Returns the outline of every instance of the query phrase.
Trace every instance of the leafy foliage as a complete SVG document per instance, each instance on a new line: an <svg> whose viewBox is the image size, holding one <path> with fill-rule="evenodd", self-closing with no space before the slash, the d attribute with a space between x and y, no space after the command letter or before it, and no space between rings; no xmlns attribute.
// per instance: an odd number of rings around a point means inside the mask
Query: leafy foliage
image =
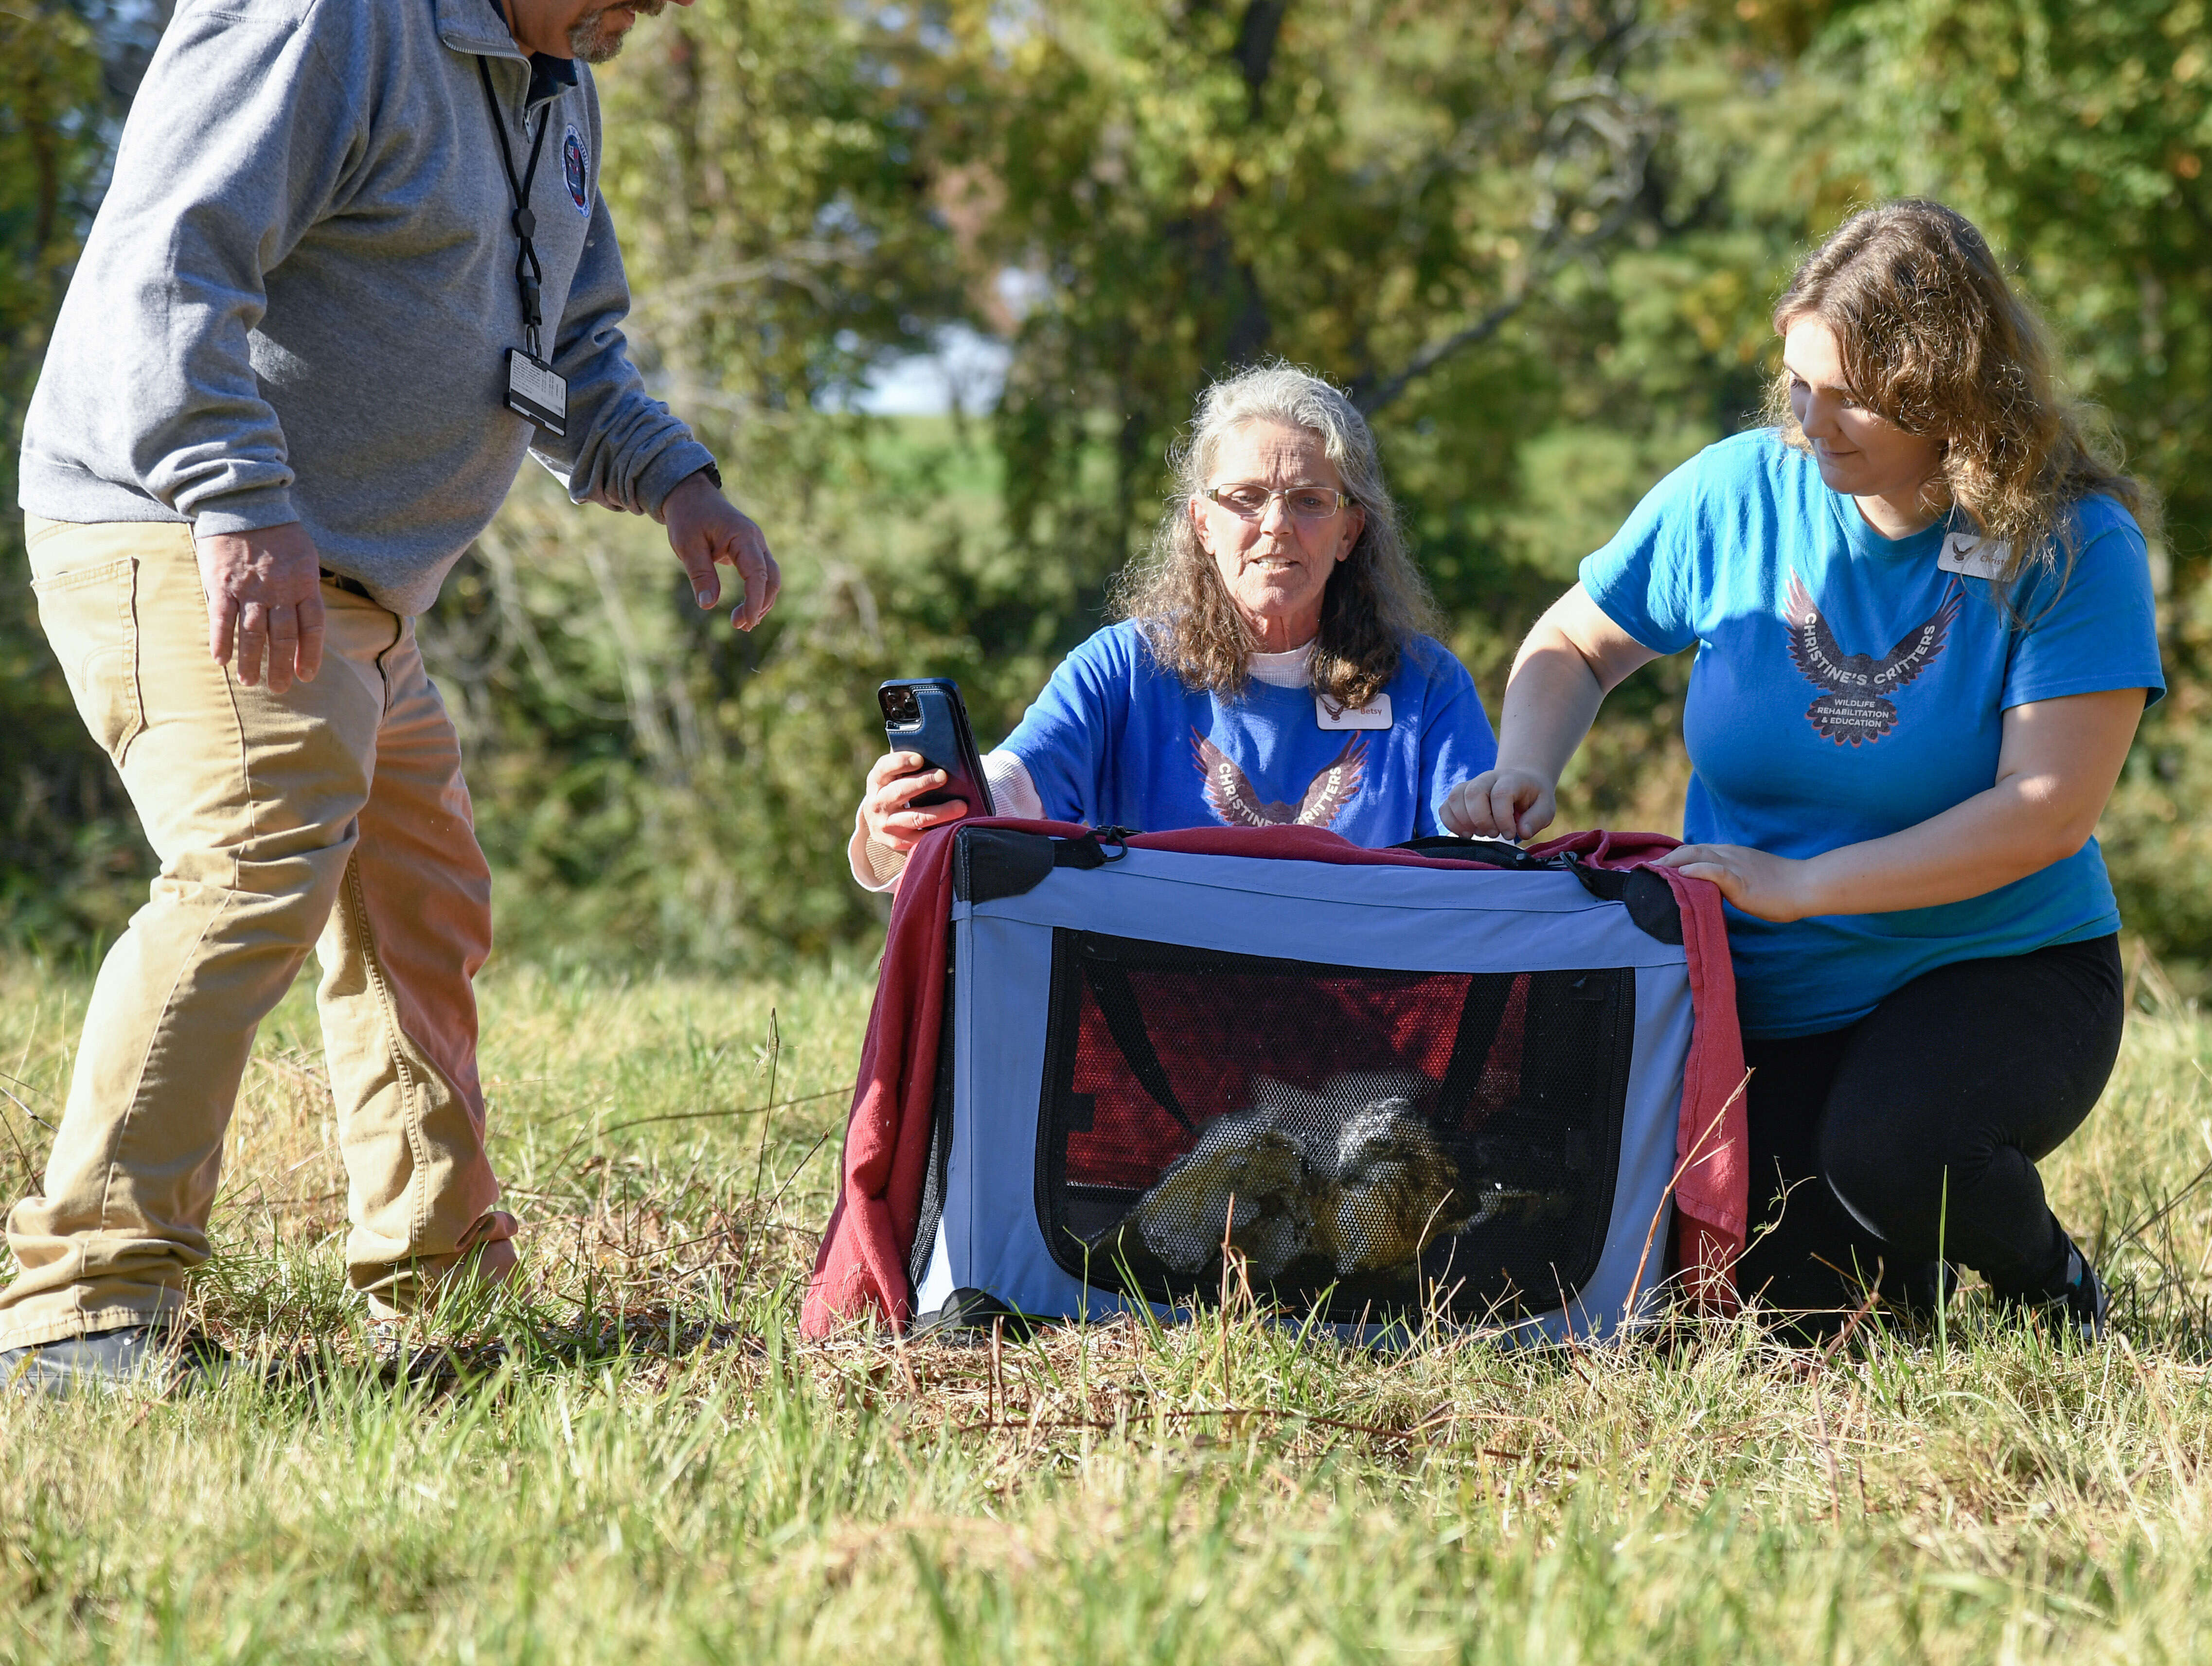
<svg viewBox="0 0 2212 1666"><path fill-rule="evenodd" d="M650 21L601 80L611 147L605 175L640 299L631 337L659 392L698 424L787 564L787 600L750 640L692 611L653 528L568 511L544 480L526 480L422 628L471 748L482 826L508 891L507 941L553 946L588 932L611 956L735 963L856 939L879 915L845 877L841 853L864 763L880 748L871 691L885 675L957 676L987 743L1007 731L1058 657L1101 621L1104 583L1158 514L1166 448L1208 374L1267 353L1307 363L1352 387L1372 415L1419 552L1493 704L1517 635L1660 473L1750 419L1771 359L1767 304L1805 245L1862 201L1909 190L1944 197L1981 221L2059 326L2070 373L2170 504L2160 561L2176 696L2152 714L2105 830L2130 919L2163 953L2212 959L2195 827L2212 813L2212 752L2199 738L2212 355L2208 39L2202 0L2125 0L2092 9L2024 0L1355 0L1329 8L1294 0L1043 0L1018 9L957 0L883 9L708 0ZM1668 826L1679 812L1680 662L1665 662L1619 690L1566 783L1569 818ZM869 418L853 402L872 368L928 347L954 325L1000 337L1012 355L1004 394L988 417ZM94 897L82 870L113 845L101 765L93 814L52 815L44 854L9 859L20 928L35 897ZM50 805L79 743L36 720L7 727ZM60 712L36 643L21 632L9 710ZM20 361L35 358L37 307L10 328Z"/></svg>
<svg viewBox="0 0 2212 1666"><path fill-rule="evenodd" d="M150 864L107 760L82 733L63 676L36 624L19 519L0 518L0 915L19 934L64 943L118 929ZM85 196L99 178L110 138L100 40L84 15L49 0L0 9L0 492L13 504L21 417L87 217Z"/></svg>

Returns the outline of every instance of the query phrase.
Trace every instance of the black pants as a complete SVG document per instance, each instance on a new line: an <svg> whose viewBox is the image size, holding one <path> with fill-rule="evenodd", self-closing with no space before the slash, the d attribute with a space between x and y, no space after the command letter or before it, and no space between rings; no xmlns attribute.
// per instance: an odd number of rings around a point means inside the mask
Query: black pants
<svg viewBox="0 0 2212 1666"><path fill-rule="evenodd" d="M2116 935L2012 957L1954 963L1894 991L1866 1018L1843 1030L1785 1040L1746 1040L1753 1238L1738 1268L1738 1288L1770 1306L1814 1317L1855 1309L1881 1266L1884 1293L1894 1301L1933 1291L1938 1254L1978 1272L1999 1295L2032 1298L2055 1292L2066 1271L2067 1237L2049 1208L2034 1164L2079 1127L2100 1095L2118 1053L2124 1012L2123 976Z"/></svg>

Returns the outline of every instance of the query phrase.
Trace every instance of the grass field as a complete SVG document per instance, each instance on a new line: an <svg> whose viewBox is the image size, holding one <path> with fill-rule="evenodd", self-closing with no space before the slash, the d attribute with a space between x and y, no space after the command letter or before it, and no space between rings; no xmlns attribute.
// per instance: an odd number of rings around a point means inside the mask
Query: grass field
<svg viewBox="0 0 2212 1666"><path fill-rule="evenodd" d="M2138 1017L2105 1107L2046 1170L2063 1210L2115 1274L2128 1344L2087 1352L1992 1322L1971 1291L1939 1337L1868 1326L1834 1357L1777 1347L1740 1322L1685 1329L1667 1347L1517 1353L1449 1337L1386 1358L1298 1339L1248 1314L1165 1334L1126 1325L991 1348L798 1343L795 1291L824 1213L870 977L848 966L766 987L506 969L487 980L485 1060L501 1169L527 1223L528 1286L490 1311L447 1316L482 1376L402 1382L378 1373L340 1287L343 1189L306 987L265 1027L237 1119L217 1225L223 1252L197 1286L210 1328L280 1371L176 1402L0 1402L0 1660L178 1660L1479 1661L2168 1660L2212 1655L2211 1189L2191 1186L2212 1154L2212 1029L2185 1011ZM0 964L0 1056L10 1195L58 1107L86 979L20 962Z"/></svg>

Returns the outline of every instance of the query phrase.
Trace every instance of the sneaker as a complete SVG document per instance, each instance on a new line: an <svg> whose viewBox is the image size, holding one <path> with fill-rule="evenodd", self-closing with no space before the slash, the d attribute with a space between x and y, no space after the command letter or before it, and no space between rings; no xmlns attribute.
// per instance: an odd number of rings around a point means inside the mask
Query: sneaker
<svg viewBox="0 0 2212 1666"><path fill-rule="evenodd" d="M232 1370L232 1357L200 1331L164 1324L141 1324L0 1352L0 1391L64 1398L72 1393L136 1389L156 1394L202 1386L221 1380Z"/></svg>
<svg viewBox="0 0 2212 1666"><path fill-rule="evenodd" d="M2021 1314L2039 1313L2075 1328L2083 1344L2100 1344L2110 1336L2109 1291L2080 1249L2069 1239L2064 1274L2060 1288L2027 1294L1999 1295L2000 1304Z"/></svg>
<svg viewBox="0 0 2212 1666"><path fill-rule="evenodd" d="M2096 1272L2076 1246L2069 1242L2065 1291L2050 1304L2054 1310L2061 1310L2075 1323L2084 1343L2103 1342L2109 1334L2109 1292Z"/></svg>

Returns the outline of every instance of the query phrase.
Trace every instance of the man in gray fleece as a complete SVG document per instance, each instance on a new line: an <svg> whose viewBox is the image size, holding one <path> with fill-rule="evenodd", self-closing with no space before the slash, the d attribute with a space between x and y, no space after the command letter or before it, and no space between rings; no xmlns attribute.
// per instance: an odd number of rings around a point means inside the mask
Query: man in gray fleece
<svg viewBox="0 0 2212 1666"><path fill-rule="evenodd" d="M661 520L703 609L716 605L724 562L744 584L732 623L750 629L774 602L779 575L758 529L725 500L713 459L642 386L619 328L629 298L601 185L601 116L589 73L655 0L185 0L131 110L108 192L70 289L27 421L20 487L41 620L89 728L116 763L163 866L149 899L102 965L43 1186L7 1217L17 1277L0 1295L0 1383L47 1389L176 1369L207 1346L179 1326L186 1270L203 1261L222 1140L257 1025L316 949L319 1006L349 1194L349 1278L378 1320L397 1321L457 1280L496 1281L518 1263L484 1146L472 980L489 949L489 891L452 724L417 654L412 621L499 506L527 451L567 483L573 498Z"/></svg>

